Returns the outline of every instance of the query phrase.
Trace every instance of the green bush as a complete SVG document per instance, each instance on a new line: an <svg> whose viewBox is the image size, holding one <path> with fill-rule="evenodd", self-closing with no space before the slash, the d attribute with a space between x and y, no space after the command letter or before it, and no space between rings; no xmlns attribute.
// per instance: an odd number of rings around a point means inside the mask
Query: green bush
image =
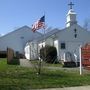
<svg viewBox="0 0 90 90"><path fill-rule="evenodd" d="M7 56L7 52L5 51L0 51L0 58L6 58Z"/></svg>
<svg viewBox="0 0 90 90"><path fill-rule="evenodd" d="M40 49L40 58L44 60L45 62L50 63L56 63L57 61L56 62L57 56L57 51L55 47L54 46L50 46L48 45Z"/></svg>
<svg viewBox="0 0 90 90"><path fill-rule="evenodd" d="M20 63L19 58L14 57L13 59L7 62L7 64L14 65L20 65Z"/></svg>

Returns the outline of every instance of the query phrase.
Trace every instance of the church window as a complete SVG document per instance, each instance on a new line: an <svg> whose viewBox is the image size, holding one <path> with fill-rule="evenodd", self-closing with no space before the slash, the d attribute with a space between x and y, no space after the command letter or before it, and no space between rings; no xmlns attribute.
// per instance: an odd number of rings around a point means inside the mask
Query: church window
<svg viewBox="0 0 90 90"><path fill-rule="evenodd" d="M22 36L19 38L24 39L24 37Z"/></svg>
<svg viewBox="0 0 90 90"><path fill-rule="evenodd" d="M66 47L65 48L65 43L61 43L61 49L65 49Z"/></svg>
<svg viewBox="0 0 90 90"><path fill-rule="evenodd" d="M74 37L77 38L77 34L75 34Z"/></svg>
<svg viewBox="0 0 90 90"><path fill-rule="evenodd" d="M77 31L77 29L74 29L75 34Z"/></svg>

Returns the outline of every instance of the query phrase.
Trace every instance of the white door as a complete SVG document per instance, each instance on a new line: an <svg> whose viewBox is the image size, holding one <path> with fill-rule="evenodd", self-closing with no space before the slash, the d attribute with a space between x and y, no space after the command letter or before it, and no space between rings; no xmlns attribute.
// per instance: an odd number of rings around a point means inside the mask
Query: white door
<svg viewBox="0 0 90 90"><path fill-rule="evenodd" d="M79 48L81 44L82 46L82 43L80 42L68 42L67 49L67 51L71 52L73 56L77 57L78 61L79 59Z"/></svg>

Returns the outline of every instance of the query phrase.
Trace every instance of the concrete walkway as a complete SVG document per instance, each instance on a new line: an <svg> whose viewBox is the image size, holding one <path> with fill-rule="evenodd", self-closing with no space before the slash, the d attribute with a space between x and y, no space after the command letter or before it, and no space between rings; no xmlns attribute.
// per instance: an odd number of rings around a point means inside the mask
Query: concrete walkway
<svg viewBox="0 0 90 90"><path fill-rule="evenodd" d="M70 87L60 88L56 88L44 89L36 89L39 90L90 90L90 86L79 86L77 87Z"/></svg>
<svg viewBox="0 0 90 90"><path fill-rule="evenodd" d="M25 59L20 59L20 66L27 67L32 67L32 65L29 60Z"/></svg>

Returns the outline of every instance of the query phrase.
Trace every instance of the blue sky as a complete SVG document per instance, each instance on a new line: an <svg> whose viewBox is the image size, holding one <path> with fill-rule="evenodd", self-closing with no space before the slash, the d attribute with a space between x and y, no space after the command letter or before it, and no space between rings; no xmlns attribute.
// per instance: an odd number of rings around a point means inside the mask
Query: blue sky
<svg viewBox="0 0 90 90"><path fill-rule="evenodd" d="M69 9L68 4L71 1L75 4L73 8L74 8L74 9L77 14L77 18L78 24L81 24L79 25L83 26L85 19L90 19L90 0L0 0L0 34L5 34L25 25L27 25L31 27L32 24L38 19L45 14L46 18L46 23L48 27L56 28L60 28L61 29L65 27L66 17L66 15Z"/></svg>

